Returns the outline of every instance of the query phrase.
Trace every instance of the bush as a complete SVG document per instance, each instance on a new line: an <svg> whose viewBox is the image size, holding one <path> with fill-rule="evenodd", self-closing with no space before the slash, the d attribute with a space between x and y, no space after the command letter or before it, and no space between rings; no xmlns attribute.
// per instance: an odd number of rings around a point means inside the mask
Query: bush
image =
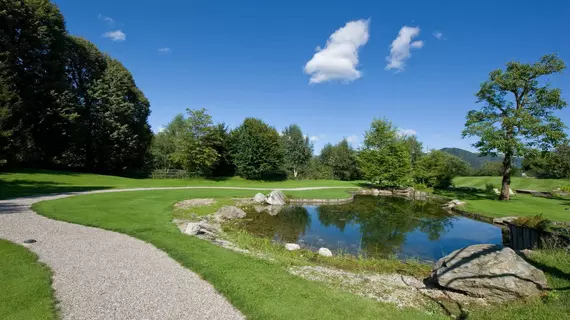
<svg viewBox="0 0 570 320"><path fill-rule="evenodd" d="M433 188L431 188L426 185L422 183L418 183L414 185L413 188L418 191L426 192L430 193L434 191Z"/></svg>
<svg viewBox="0 0 570 320"><path fill-rule="evenodd" d="M543 218L542 214L541 214L529 217L520 217L513 221L513 224L520 226L532 228L539 230L545 230L549 228L551 224L551 221L547 219Z"/></svg>
<svg viewBox="0 0 570 320"><path fill-rule="evenodd" d="M570 185L564 185L566 186L562 186L561 189L560 187L561 191L565 192L569 192L570 194Z"/></svg>
<svg viewBox="0 0 570 320"><path fill-rule="evenodd" d="M494 194L495 193L494 190L496 188L494 184L490 183L486 183L485 188L486 192Z"/></svg>

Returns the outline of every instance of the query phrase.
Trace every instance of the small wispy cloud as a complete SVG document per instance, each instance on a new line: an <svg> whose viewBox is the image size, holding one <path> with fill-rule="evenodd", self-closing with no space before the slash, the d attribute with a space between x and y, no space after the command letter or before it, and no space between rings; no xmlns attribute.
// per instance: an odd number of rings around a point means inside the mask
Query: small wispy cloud
<svg viewBox="0 0 570 320"><path fill-rule="evenodd" d="M126 34L120 30L116 30L114 31L110 31L103 34L103 37L107 38L113 41L119 42L120 41L125 41L126 39Z"/></svg>
<svg viewBox="0 0 570 320"><path fill-rule="evenodd" d="M420 32L420 27L411 27L405 26L401 28L396 39L392 42L391 46L390 55L386 59L388 63L385 69L388 70L395 69L398 71L403 71L405 67L405 61L411 57L410 49L418 49L423 48L424 42L420 40L416 41L412 41L412 39L418 36Z"/></svg>
<svg viewBox="0 0 570 320"><path fill-rule="evenodd" d="M417 131L413 129L403 129L399 128L398 131L400 135L408 136L417 135Z"/></svg>
<svg viewBox="0 0 570 320"><path fill-rule="evenodd" d="M109 25L113 25L115 24L115 20L113 18L106 16L103 15L99 13L98 15L98 19L102 21L103 21Z"/></svg>
<svg viewBox="0 0 570 320"><path fill-rule="evenodd" d="M444 36L442 32L436 31L432 34L436 39L440 40L444 40Z"/></svg>
<svg viewBox="0 0 570 320"><path fill-rule="evenodd" d="M353 144L357 143L359 139L358 136L354 135L353 135L346 137L347 142L349 142L349 143Z"/></svg>
<svg viewBox="0 0 570 320"><path fill-rule="evenodd" d="M316 136L312 136L308 139L313 142L314 142L324 139L326 136L323 134Z"/></svg>
<svg viewBox="0 0 570 320"><path fill-rule="evenodd" d="M161 53L170 53L171 51L171 49L167 47L163 48L159 48L158 51Z"/></svg>
<svg viewBox="0 0 570 320"><path fill-rule="evenodd" d="M309 83L320 83L333 80L339 80L349 82L357 79L361 77L361 72L356 69L359 60L358 55L359 48L365 45L369 38L369 20L360 19L362 20L350 21L344 26L334 32L327 41L325 48L317 47L316 52L313 56L306 64L304 68L304 72L311 76Z"/></svg>

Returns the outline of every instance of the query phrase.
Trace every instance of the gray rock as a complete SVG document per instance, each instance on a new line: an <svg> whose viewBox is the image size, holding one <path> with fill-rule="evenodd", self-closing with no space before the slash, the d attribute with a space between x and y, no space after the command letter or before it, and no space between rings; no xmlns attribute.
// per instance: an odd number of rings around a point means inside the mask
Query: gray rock
<svg viewBox="0 0 570 320"><path fill-rule="evenodd" d="M466 202L462 201L456 199L449 202L441 206L446 209L451 209L457 206L464 205L465 203Z"/></svg>
<svg viewBox="0 0 570 320"><path fill-rule="evenodd" d="M543 272L528 263L513 250L495 245L481 244L483 245L473 245L453 252L447 256L440 259L436 264L432 272L432 280L440 286L449 289L460 291L472 296L481 297L491 302L503 302L520 298L540 295L543 289L547 288L547 281Z"/></svg>
<svg viewBox="0 0 570 320"><path fill-rule="evenodd" d="M270 205L265 207L266 211L271 215L274 216L278 214L283 210L284 206L282 205Z"/></svg>
<svg viewBox="0 0 570 320"><path fill-rule="evenodd" d="M256 205L253 207L254 209L257 213L262 213L260 212L266 211L266 207L262 205Z"/></svg>
<svg viewBox="0 0 570 320"><path fill-rule="evenodd" d="M200 231L200 223L196 222L189 222L184 231L184 233L191 235L197 235Z"/></svg>
<svg viewBox="0 0 570 320"><path fill-rule="evenodd" d="M380 194L380 190L376 189L372 189L371 193L373 194L371 195L378 196Z"/></svg>
<svg viewBox="0 0 570 320"><path fill-rule="evenodd" d="M300 245L299 245L295 243L287 243L286 245L285 243L285 248L290 251L300 250L298 249L300 249Z"/></svg>
<svg viewBox="0 0 570 320"><path fill-rule="evenodd" d="M501 193L499 189L495 188L493 188L493 192L497 195L500 195Z"/></svg>
<svg viewBox="0 0 570 320"><path fill-rule="evenodd" d="M262 203L265 202L266 197L265 196L265 195L261 193L257 193L253 198L253 201L258 203Z"/></svg>
<svg viewBox="0 0 570 320"><path fill-rule="evenodd" d="M285 196L282 191L278 190L274 190L266 197L265 201L267 204L274 205L286 205Z"/></svg>
<svg viewBox="0 0 570 320"><path fill-rule="evenodd" d="M327 248L320 248L318 252L319 254L320 255L326 257L332 257L333 255L331 251Z"/></svg>
<svg viewBox="0 0 570 320"><path fill-rule="evenodd" d="M243 218L247 215L244 211L237 207L233 206L227 206L220 208L214 215L215 219L218 220L231 220L239 218Z"/></svg>
<svg viewBox="0 0 570 320"><path fill-rule="evenodd" d="M493 223L498 224L504 224L511 223L515 220L519 218L515 216L509 216L507 217L495 218L493 219Z"/></svg>

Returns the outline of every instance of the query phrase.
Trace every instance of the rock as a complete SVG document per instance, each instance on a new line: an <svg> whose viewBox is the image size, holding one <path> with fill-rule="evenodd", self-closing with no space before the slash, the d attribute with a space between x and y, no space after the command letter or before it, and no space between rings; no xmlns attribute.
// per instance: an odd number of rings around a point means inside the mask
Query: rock
<svg viewBox="0 0 570 320"><path fill-rule="evenodd" d="M413 195L415 190L411 187L405 189L395 190L394 189L393 194L399 196L404 196L408 197Z"/></svg>
<svg viewBox="0 0 570 320"><path fill-rule="evenodd" d="M376 189L372 189L371 194L375 196L378 196L380 194L380 190Z"/></svg>
<svg viewBox="0 0 570 320"><path fill-rule="evenodd" d="M379 195L382 196L392 196L393 194L393 192L389 190L379 190Z"/></svg>
<svg viewBox="0 0 570 320"><path fill-rule="evenodd" d="M284 207L285 206L279 205L268 205L270 206L266 206L265 210L269 213L269 215L275 216L276 215L280 213Z"/></svg>
<svg viewBox="0 0 570 320"><path fill-rule="evenodd" d="M274 205L284 205L286 204L285 200L285 196L282 191L278 190L274 190L266 197L265 201L267 204Z"/></svg>
<svg viewBox="0 0 570 320"><path fill-rule="evenodd" d="M215 219L218 220L231 220L239 218L243 218L247 215L244 211L237 207L233 206L227 206L220 208L214 215Z"/></svg>
<svg viewBox="0 0 570 320"><path fill-rule="evenodd" d="M500 195L501 193L499 189L495 188L493 188L493 192L497 195Z"/></svg>
<svg viewBox="0 0 570 320"><path fill-rule="evenodd" d="M253 198L253 201L258 203L262 203L265 202L266 197L265 196L265 195L261 193L257 193Z"/></svg>
<svg viewBox="0 0 570 320"><path fill-rule="evenodd" d="M287 243L286 245L285 243L285 248L290 251L300 250L298 249L300 249L300 245L299 245L295 243Z"/></svg>
<svg viewBox="0 0 570 320"><path fill-rule="evenodd" d="M332 257L333 255L331 251L327 248L320 248L318 252L319 254L320 255L326 257Z"/></svg>
<svg viewBox="0 0 570 320"><path fill-rule="evenodd" d="M498 224L504 224L511 223L515 220L519 218L515 216L509 216L507 217L495 218L493 219L493 223Z"/></svg>
<svg viewBox="0 0 570 320"><path fill-rule="evenodd" d="M194 222L189 222L184 231L184 233L191 235L197 235L200 231L200 223Z"/></svg>
<svg viewBox="0 0 570 320"><path fill-rule="evenodd" d="M509 195L516 195L516 194L510 187L509 190Z"/></svg>
<svg viewBox="0 0 570 320"><path fill-rule="evenodd" d="M256 205L253 207L254 209L257 213L262 213L260 212L266 211L266 207L262 205Z"/></svg>
<svg viewBox="0 0 570 320"><path fill-rule="evenodd" d="M543 289L547 288L547 281L543 272L528 263L510 248L496 245L481 244L469 246L453 252L447 256L440 259L436 264L433 270L431 279L441 287L462 292L475 297L482 297L491 302L503 302L520 298L539 295Z"/></svg>
<svg viewBox="0 0 570 320"><path fill-rule="evenodd" d="M456 200L451 200L451 201L442 205L442 208L447 209L451 209L457 206L464 205L465 203L466 202L462 201L455 199Z"/></svg>

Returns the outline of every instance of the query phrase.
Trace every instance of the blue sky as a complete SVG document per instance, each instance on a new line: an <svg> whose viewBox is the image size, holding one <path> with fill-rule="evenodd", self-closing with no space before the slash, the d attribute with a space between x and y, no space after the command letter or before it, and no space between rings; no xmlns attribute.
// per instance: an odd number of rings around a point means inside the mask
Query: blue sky
<svg viewBox="0 0 570 320"><path fill-rule="evenodd" d="M401 129L416 133L427 148L458 147L470 149L470 141L460 138L467 111L476 107L474 95L491 70L502 67L510 60L534 62L543 54L555 52L570 65L570 1L393 1L191 1L173 0L151 1L102 0L94 1L57 0L71 33L91 40L103 51L120 60L131 72L151 103L150 123L155 132L186 108L206 108L216 121L237 127L245 117L258 117L280 130L292 123L299 124L306 134L312 137L317 151L327 142L335 143L346 136L357 146L373 117L386 117ZM561 75L549 77L550 84L562 88L565 99L570 100L570 70ZM570 107L558 115L570 126Z"/></svg>

